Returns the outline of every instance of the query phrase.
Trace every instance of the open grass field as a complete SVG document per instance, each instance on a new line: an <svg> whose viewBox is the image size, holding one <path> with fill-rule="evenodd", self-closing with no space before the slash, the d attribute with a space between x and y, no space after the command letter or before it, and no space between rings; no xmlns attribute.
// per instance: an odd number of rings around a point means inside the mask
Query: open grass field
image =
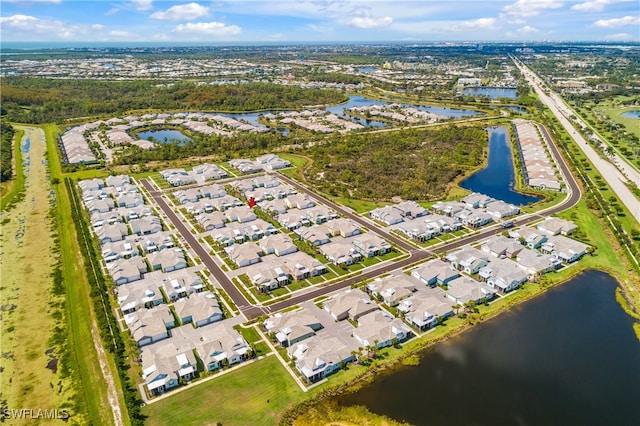
<svg viewBox="0 0 640 426"><path fill-rule="evenodd" d="M634 111L640 110L640 106L632 107L622 107L607 106L599 105L598 108L604 112L613 121L620 124L624 125L626 130L631 133L640 139L640 120L636 118L629 118L620 116L625 112L630 111Z"/></svg>
<svg viewBox="0 0 640 426"><path fill-rule="evenodd" d="M2 356L0 363L2 370L2 398L9 408L33 408L54 409L69 408L73 406L74 393L73 384L69 378L62 379L58 373L58 348L50 343L54 328L61 323L51 315L52 303L60 301L51 296L52 279L51 272L55 263L54 223L49 214L51 203L45 162L46 150L44 134L40 128L22 128L19 134L23 135L22 142L25 179L18 183L24 185L25 195L9 211L3 211L0 241L2 254L0 258L2 306ZM72 411L74 423L83 424L83 415Z"/></svg>
<svg viewBox="0 0 640 426"><path fill-rule="evenodd" d="M112 404L124 409L123 398L114 363L110 356L103 353L99 354L96 345L99 334L95 322L90 295L90 288L75 231L75 225L71 216L71 204L63 184L59 184L56 189L58 226L61 250L62 270L67 295L67 328L69 332L69 343L72 347L72 363L79 381L77 385L78 398L85 407L89 422L96 424L129 424L127 414L121 412L120 421L115 418ZM52 125L45 127L48 147L51 177L63 177L56 149L56 127ZM105 378L102 367L108 365L111 378ZM110 382L114 382L111 388L112 396L107 389ZM114 398L120 402L113 402Z"/></svg>
<svg viewBox="0 0 640 426"><path fill-rule="evenodd" d="M305 396L293 379L274 356L270 356L225 375L146 406L143 411L148 417L147 422L148 426L165 425L200 425L221 423L225 426L258 426L262 425L267 426L278 424L279 415L301 400Z"/></svg>

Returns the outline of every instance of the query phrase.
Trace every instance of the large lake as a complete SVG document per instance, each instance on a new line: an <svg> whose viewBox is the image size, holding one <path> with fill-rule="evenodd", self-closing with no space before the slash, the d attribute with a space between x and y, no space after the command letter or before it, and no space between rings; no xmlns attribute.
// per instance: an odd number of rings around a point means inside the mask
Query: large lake
<svg viewBox="0 0 640 426"><path fill-rule="evenodd" d="M589 271L560 286L455 338L438 345L422 354L420 366L404 367L383 376L357 393L340 397L339 402L344 405L363 405L373 412L418 425L580 425L638 425L640 418L640 344L632 329L633 319L624 313L615 300L616 281L610 276L599 271Z"/></svg>
<svg viewBox="0 0 640 426"><path fill-rule="evenodd" d="M179 145L183 145L187 142L191 141L191 139L179 131L178 130L164 129L158 130L152 130L141 132L137 135L140 139L156 141L162 143L175 143Z"/></svg>
<svg viewBox="0 0 640 426"><path fill-rule="evenodd" d="M515 177L512 159L512 153L508 138L508 134L505 127L500 126L489 128L489 149L487 166L483 169L462 181L460 186L471 191L482 193L491 197L516 205L525 205L538 201L540 198L520 193L514 190Z"/></svg>
<svg viewBox="0 0 640 426"><path fill-rule="evenodd" d="M640 119L640 110L631 110L633 111L628 111L621 114L621 117L628 118L633 118Z"/></svg>

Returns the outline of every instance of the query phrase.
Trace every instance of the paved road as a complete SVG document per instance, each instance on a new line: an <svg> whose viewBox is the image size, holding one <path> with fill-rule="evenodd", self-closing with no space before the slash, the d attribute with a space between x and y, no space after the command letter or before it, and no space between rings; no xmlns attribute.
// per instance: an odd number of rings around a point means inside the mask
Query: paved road
<svg viewBox="0 0 640 426"><path fill-rule="evenodd" d="M277 311L349 287L353 284L408 266L473 242L482 240L502 231L501 225L493 225L471 235L452 241L432 250L426 249L419 249L402 239L381 229L372 222L316 193L310 193L304 186L284 175L279 174L279 178L312 198L385 238L408 252L409 256L401 260L388 262L364 270L361 274L350 277L333 284L304 291L286 300L264 307L251 305L226 274L213 260L207 251L193 235L162 197L162 192L155 190L145 178L140 181L197 254L198 254L205 265L245 316L250 319L265 313ZM547 141L549 147L565 177L569 193L567 198L559 204L536 214L514 218L514 225L519 226L549 215L565 210L575 205L581 198L580 188L570 172L569 168L545 129L542 127L542 132Z"/></svg>
<svg viewBox="0 0 640 426"><path fill-rule="evenodd" d="M162 193L155 190L148 180L142 178L140 181L150 194L189 245L201 259L203 263L233 301L234 303L247 319L251 319L268 312L263 308L252 305L244 296L234 284L224 271L217 265L208 252L201 244L162 197Z"/></svg>
<svg viewBox="0 0 640 426"><path fill-rule="evenodd" d="M570 110L559 96L554 93L547 95L544 91L542 81L528 68L518 60L513 60L520 69L536 92L543 103L548 106L569 134L593 164L621 201L628 209L636 220L640 223L640 202L626 185L627 179L620 170L607 160L602 158L598 152L591 146L575 128L567 117L571 114ZM636 176L630 170L631 176ZM640 181L636 181L636 184L640 185Z"/></svg>

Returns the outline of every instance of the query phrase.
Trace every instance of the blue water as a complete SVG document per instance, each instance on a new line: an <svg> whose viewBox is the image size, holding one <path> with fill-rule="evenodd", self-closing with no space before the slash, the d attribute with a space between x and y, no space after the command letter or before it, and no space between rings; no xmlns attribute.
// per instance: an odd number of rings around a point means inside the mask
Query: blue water
<svg viewBox="0 0 640 426"><path fill-rule="evenodd" d="M379 70L377 69L379 68L371 67L362 67L358 69L359 72L366 73L373 73Z"/></svg>
<svg viewBox="0 0 640 426"><path fill-rule="evenodd" d="M481 87L472 87L463 89L463 94L472 96L475 95L488 96L493 99L502 98L508 98L513 99L517 98L516 89L510 88L503 88Z"/></svg>
<svg viewBox="0 0 640 426"><path fill-rule="evenodd" d="M627 118L631 118L640 119L640 110L631 110L633 111L628 111L621 114L621 117Z"/></svg>
<svg viewBox="0 0 640 426"><path fill-rule="evenodd" d="M162 130L152 130L138 133L138 137L145 140L151 140L148 138L153 138L154 141L162 143L175 143L181 146L188 142L192 140L183 134L179 131L175 130L164 129Z"/></svg>
<svg viewBox="0 0 640 426"><path fill-rule="evenodd" d="M508 142L507 131L505 127L493 127L489 129L489 147L487 167L462 181L460 186L471 191L482 193L489 196L515 205L524 205L536 202L540 198L520 193L514 190L515 177L512 160L512 154L510 146Z"/></svg>
<svg viewBox="0 0 640 426"><path fill-rule="evenodd" d="M423 353L420 366L402 368L379 378L356 393L337 398L342 405L364 405L372 411L415 425L472 425L476 426L555 425L580 426L637 425L640 418L640 345L632 329L634 319L624 313L615 300L616 281L610 276L598 271L587 271L529 302L511 309L495 319L480 324L459 337L448 340Z"/></svg>

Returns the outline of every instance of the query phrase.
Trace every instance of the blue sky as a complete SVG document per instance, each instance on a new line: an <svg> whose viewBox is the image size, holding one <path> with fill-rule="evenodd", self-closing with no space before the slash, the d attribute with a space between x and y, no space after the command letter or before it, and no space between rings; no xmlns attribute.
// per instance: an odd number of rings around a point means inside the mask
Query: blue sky
<svg viewBox="0 0 640 426"><path fill-rule="evenodd" d="M444 41L640 41L640 13L638 0L589 0L583 1L537 0L433 1L429 0L397 1L375 0L295 0L169 1L147 0L118 1L38 0L0 0L0 39L4 42L14 41L83 42L139 42L196 43L271 42Z"/></svg>

